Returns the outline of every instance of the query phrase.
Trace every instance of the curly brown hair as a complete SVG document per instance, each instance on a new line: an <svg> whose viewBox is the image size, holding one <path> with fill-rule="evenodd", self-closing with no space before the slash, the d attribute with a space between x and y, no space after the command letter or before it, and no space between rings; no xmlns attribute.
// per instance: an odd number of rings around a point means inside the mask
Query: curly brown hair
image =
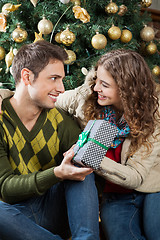
<svg viewBox="0 0 160 240"><path fill-rule="evenodd" d="M148 137L154 132L155 128L155 122L158 116L159 118L158 107L159 107L158 98L156 91L156 85L149 68L147 64L141 55L134 51L130 50L123 49L119 49L107 53L100 58L95 68L97 71L98 66L102 66L110 73L117 84L123 108L125 120L126 120L130 128L131 145L130 152L131 156L138 148L142 143L148 147ZM97 93L93 91L87 100L84 106L84 113L86 122L91 119L99 119L102 111L103 107L97 103ZM92 91L96 82L93 79Z"/></svg>

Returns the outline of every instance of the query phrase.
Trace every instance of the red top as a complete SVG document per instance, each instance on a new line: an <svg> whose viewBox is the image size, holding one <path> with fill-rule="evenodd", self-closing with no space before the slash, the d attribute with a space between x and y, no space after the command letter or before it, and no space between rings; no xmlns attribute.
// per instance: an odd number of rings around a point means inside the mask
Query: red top
<svg viewBox="0 0 160 240"><path fill-rule="evenodd" d="M106 181L104 189L104 192L111 192L124 193L128 193L133 191L134 190L124 188L119 185L113 183L107 180ZM121 155L122 143L116 148L112 148L108 149L107 154L106 152L106 157L107 157L118 163L121 163Z"/></svg>

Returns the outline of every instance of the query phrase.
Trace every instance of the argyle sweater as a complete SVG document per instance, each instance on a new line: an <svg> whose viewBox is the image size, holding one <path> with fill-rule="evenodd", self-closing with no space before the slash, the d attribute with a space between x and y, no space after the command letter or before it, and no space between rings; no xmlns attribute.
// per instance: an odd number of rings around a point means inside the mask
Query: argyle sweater
<svg viewBox="0 0 160 240"><path fill-rule="evenodd" d="M10 103L9 98L3 100L0 120L0 196L5 202L14 203L24 200L37 195L41 195L54 184L59 181L54 174L53 170L55 166L59 165L63 158L63 153L66 151L77 141L80 130L74 121L67 115L56 108L49 110L46 109L42 111L33 128L30 132L27 130L21 121Z"/></svg>

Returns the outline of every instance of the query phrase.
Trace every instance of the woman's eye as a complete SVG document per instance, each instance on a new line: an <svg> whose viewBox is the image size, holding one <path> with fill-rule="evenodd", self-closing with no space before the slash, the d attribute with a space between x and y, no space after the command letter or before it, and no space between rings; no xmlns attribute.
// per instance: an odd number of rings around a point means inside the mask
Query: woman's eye
<svg viewBox="0 0 160 240"><path fill-rule="evenodd" d="M106 88L108 87L108 86L104 84L101 85Z"/></svg>

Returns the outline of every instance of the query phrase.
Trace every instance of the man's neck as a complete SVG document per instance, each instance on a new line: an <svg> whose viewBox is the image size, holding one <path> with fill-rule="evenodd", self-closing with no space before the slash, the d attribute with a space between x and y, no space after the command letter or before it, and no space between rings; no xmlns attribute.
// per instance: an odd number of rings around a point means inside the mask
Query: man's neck
<svg viewBox="0 0 160 240"><path fill-rule="evenodd" d="M25 95L22 96L22 94L18 94L14 93L16 94L10 99L10 102L15 111L25 127L29 130L27 131L31 131L35 124L42 110L42 109L36 107L29 101L27 101L27 99Z"/></svg>

